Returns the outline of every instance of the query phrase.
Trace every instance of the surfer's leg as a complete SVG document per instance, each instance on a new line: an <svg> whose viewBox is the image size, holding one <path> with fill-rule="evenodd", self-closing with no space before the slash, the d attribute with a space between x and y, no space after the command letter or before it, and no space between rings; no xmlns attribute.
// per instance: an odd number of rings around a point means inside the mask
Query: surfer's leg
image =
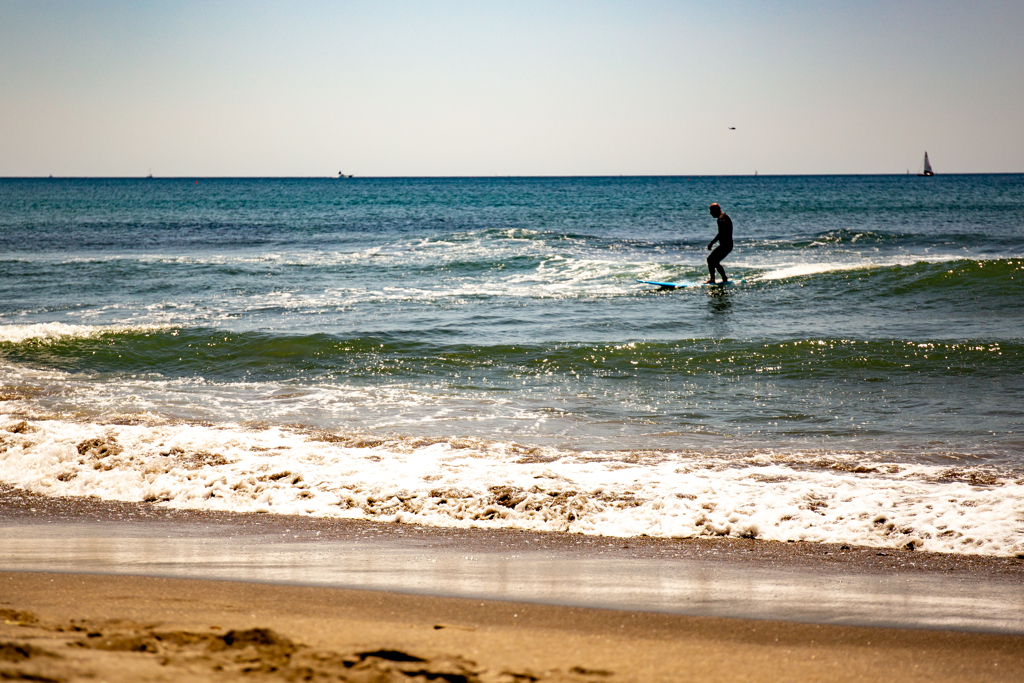
<svg viewBox="0 0 1024 683"><path fill-rule="evenodd" d="M715 284L716 280L716 270L721 273L724 282L727 280L724 269L721 265L721 261L731 250L719 246L709 255L707 261L710 274L710 278L706 284Z"/></svg>
<svg viewBox="0 0 1024 683"><path fill-rule="evenodd" d="M728 281L725 271L720 262L732 251L732 246L719 245L711 254L708 258L708 263L711 276L708 284L715 284L715 269L721 274L723 283Z"/></svg>

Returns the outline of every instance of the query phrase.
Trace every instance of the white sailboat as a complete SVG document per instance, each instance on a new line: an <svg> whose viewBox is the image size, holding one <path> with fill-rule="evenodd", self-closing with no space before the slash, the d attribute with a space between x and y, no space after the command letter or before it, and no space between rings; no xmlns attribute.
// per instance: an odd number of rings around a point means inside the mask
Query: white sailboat
<svg viewBox="0 0 1024 683"><path fill-rule="evenodd" d="M923 171L917 175L921 176L933 176L935 175L930 164L927 151L924 155Z"/></svg>

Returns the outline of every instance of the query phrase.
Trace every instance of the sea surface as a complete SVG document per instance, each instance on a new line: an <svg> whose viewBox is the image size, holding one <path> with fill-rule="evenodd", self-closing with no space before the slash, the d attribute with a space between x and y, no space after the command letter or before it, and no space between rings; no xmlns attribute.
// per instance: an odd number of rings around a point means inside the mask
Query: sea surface
<svg viewBox="0 0 1024 683"><path fill-rule="evenodd" d="M45 494L156 502L174 507L348 517L444 526L513 527L615 536L723 535L995 555L1024 554L1024 175L945 175L929 178L910 176L338 179L0 179L0 482ZM736 247L725 262L732 284L663 291L635 280L701 283L715 225L706 208L719 202L735 223Z"/></svg>

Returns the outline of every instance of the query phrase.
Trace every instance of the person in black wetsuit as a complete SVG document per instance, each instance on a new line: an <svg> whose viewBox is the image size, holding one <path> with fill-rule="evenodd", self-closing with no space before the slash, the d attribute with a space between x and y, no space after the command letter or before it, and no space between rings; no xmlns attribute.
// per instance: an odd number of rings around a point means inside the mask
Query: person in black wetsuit
<svg viewBox="0 0 1024 683"><path fill-rule="evenodd" d="M721 261L733 250L733 227L732 222L728 215L723 212L717 202L710 205L710 215L717 219L718 232L714 239L708 244L707 249L711 250L716 241L720 245L712 251L707 260L710 273L710 278L706 284L716 284L716 269L721 274L723 283L728 281L724 268L721 265Z"/></svg>

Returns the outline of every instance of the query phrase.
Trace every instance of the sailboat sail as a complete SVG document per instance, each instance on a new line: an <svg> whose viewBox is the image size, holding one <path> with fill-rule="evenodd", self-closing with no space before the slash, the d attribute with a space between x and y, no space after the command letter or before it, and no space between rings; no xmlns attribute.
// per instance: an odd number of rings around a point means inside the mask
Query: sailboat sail
<svg viewBox="0 0 1024 683"><path fill-rule="evenodd" d="M925 152L924 157L923 172L918 174L922 176L933 176L934 173L930 164L927 152Z"/></svg>

